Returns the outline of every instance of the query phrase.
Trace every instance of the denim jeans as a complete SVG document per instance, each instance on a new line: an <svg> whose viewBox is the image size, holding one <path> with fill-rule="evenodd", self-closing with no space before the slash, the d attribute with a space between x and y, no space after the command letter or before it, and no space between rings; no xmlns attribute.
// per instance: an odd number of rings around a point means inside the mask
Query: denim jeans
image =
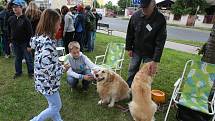
<svg viewBox="0 0 215 121"><path fill-rule="evenodd" d="M92 32L92 41L91 46L92 44L92 50L94 51L95 44L96 38L96 32L94 32L96 31Z"/></svg>
<svg viewBox="0 0 215 121"><path fill-rule="evenodd" d="M152 61L151 57L137 55L137 54L133 52L133 57L131 57L129 65L128 74L128 78L127 82L130 88L133 81L135 75L139 70L139 69L141 62L145 63L151 61Z"/></svg>
<svg viewBox="0 0 215 121"><path fill-rule="evenodd" d="M87 43L88 51L94 51L94 47L96 35L96 32L92 31L91 31L87 33L87 40L88 38Z"/></svg>
<svg viewBox="0 0 215 121"><path fill-rule="evenodd" d="M53 94L51 95L44 95L48 102L48 106L49 104L48 108L43 111L37 116L35 117L31 120L29 121L44 121L49 118L50 118L54 121L64 121L61 119L60 110L62 106L61 99L58 91Z"/></svg>
<svg viewBox="0 0 215 121"><path fill-rule="evenodd" d="M4 54L9 55L10 55L10 49L9 44L8 37L7 33L5 33L2 35L3 49Z"/></svg>
<svg viewBox="0 0 215 121"><path fill-rule="evenodd" d="M77 85L79 81L79 79L77 79L71 76L67 76L67 80L68 84L72 87L70 88L76 88ZM88 89L90 82L86 80L82 80L83 89L86 89L84 90ZM78 74L88 75L86 74L91 74L91 71L89 70L87 70L81 73Z"/></svg>
<svg viewBox="0 0 215 121"><path fill-rule="evenodd" d="M26 61L28 72L28 74L32 74L34 73L33 62L32 54L31 53L27 51L27 44L25 44L13 43L14 50L15 56L15 66L16 74L22 74L22 60L24 56Z"/></svg>

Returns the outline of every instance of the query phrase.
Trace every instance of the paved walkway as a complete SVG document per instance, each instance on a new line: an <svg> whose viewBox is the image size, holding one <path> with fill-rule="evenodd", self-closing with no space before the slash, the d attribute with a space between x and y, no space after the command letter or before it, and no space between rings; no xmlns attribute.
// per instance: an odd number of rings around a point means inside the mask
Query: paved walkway
<svg viewBox="0 0 215 121"><path fill-rule="evenodd" d="M165 47L166 48L168 48L173 49L179 51L185 52L193 54L197 54L198 53L197 48L198 50L198 47L187 45L173 42L167 41L166 40ZM126 33L117 31L113 31L112 35L115 36L121 37L124 38L126 37ZM108 34L107 33L107 32L102 30L97 30L97 32L102 33Z"/></svg>

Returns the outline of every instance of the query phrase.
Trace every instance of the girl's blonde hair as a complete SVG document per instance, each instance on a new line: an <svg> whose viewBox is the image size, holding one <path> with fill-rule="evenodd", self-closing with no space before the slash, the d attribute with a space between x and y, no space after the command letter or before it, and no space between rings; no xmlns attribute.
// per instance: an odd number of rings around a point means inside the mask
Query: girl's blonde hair
<svg viewBox="0 0 215 121"><path fill-rule="evenodd" d="M73 41L69 43L68 46L69 50L72 50L73 48L80 49L80 45L77 41Z"/></svg>
<svg viewBox="0 0 215 121"><path fill-rule="evenodd" d="M44 35L48 36L52 39L56 38L55 37L55 28L56 24L60 19L61 21L61 17L60 14L55 10L51 9L47 9L45 10L44 10L42 14L39 22L36 29L36 35L41 36L39 35Z"/></svg>
<svg viewBox="0 0 215 121"><path fill-rule="evenodd" d="M35 19L37 20L40 19L41 13L42 13L39 9L34 1L31 1L26 9L25 14L27 16L32 20L36 20Z"/></svg>

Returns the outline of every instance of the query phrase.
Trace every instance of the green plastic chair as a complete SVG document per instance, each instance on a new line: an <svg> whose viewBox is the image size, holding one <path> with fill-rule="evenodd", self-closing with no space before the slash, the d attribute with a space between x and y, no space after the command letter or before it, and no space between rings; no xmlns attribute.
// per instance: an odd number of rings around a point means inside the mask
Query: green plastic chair
<svg viewBox="0 0 215 121"><path fill-rule="evenodd" d="M116 71L120 71L120 75L121 73L122 65L124 60L125 48L125 44L123 43L109 43L107 46L106 51L104 55L100 55L95 57L95 64L99 65L101 67L111 69L115 71L116 73Z"/></svg>
<svg viewBox="0 0 215 121"><path fill-rule="evenodd" d="M211 102L209 99L208 99L212 89L214 81L215 81L215 64L211 64L204 62L195 62L191 60L186 63L183 74L182 74L181 78L178 79L174 85L175 86L170 103L167 112L166 116L164 121L166 121L171 105L173 101L176 103L196 111L204 113L213 116L213 120L215 119L214 115L215 113L214 108L215 110L214 99L214 93L213 93ZM188 64L190 64L190 70L186 78L184 78L186 73Z"/></svg>

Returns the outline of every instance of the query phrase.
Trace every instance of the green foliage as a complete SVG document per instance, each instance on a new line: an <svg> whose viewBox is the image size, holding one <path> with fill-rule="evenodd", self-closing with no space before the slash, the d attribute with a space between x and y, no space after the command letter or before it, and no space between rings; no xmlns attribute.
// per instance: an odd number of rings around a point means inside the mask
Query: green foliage
<svg viewBox="0 0 215 121"><path fill-rule="evenodd" d="M100 8L101 7L99 3L98 4L97 0L94 2L95 6L94 4L95 8Z"/></svg>
<svg viewBox="0 0 215 121"><path fill-rule="evenodd" d="M106 5L105 3L105 8L112 10L115 12L117 12L121 10L118 6L114 5L113 4L110 0Z"/></svg>
<svg viewBox="0 0 215 121"><path fill-rule="evenodd" d="M122 9L124 10L126 7L130 6L131 0L119 0L118 2L118 6Z"/></svg>
<svg viewBox="0 0 215 121"><path fill-rule="evenodd" d="M113 3L110 1L107 3L106 3L104 7L108 9L111 9L112 11L113 7Z"/></svg>
<svg viewBox="0 0 215 121"><path fill-rule="evenodd" d="M171 10L173 13L174 14L179 15L183 15L187 14L194 15L196 12L198 5L200 8L198 12L199 13L204 13L206 8L208 7L208 5L206 1L207 0L176 0L175 4L173 4Z"/></svg>
<svg viewBox="0 0 215 121"><path fill-rule="evenodd" d="M2 7L6 5L6 1L4 0L0 0L0 7Z"/></svg>

